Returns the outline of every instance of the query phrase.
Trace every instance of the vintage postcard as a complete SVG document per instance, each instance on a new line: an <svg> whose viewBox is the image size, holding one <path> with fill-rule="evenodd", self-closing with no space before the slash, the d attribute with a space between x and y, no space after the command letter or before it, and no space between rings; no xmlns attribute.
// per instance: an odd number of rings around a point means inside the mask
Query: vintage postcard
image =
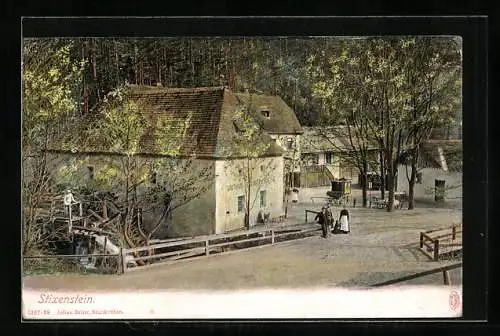
<svg viewBox="0 0 500 336"><path fill-rule="evenodd" d="M99 319L214 319L421 318L462 317L462 39L458 36L405 36L167 37L141 38L114 37L24 38L22 48L22 314L24 320Z"/></svg>

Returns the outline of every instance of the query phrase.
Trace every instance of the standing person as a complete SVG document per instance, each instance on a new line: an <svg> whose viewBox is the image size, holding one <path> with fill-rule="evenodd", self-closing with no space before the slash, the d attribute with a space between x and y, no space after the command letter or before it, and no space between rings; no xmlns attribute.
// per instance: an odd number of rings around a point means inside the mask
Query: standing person
<svg viewBox="0 0 500 336"><path fill-rule="evenodd" d="M315 218L321 226L322 230L322 234L324 238L326 238L328 234L327 224L326 219L326 210L324 206L321 210L322 211L318 213Z"/></svg>
<svg viewBox="0 0 500 336"><path fill-rule="evenodd" d="M326 206L325 210L326 218L327 225L328 229L333 229L333 216L332 211L331 211L329 206Z"/></svg>
<svg viewBox="0 0 500 336"><path fill-rule="evenodd" d="M68 214L68 216L71 212L71 208L72 204L76 203L71 190L69 189L67 190L66 190L63 200L65 207L66 214Z"/></svg>
<svg viewBox="0 0 500 336"><path fill-rule="evenodd" d="M341 210L339 219L340 227L340 232L346 234L350 233L349 222L349 214L348 210L344 208L345 209Z"/></svg>

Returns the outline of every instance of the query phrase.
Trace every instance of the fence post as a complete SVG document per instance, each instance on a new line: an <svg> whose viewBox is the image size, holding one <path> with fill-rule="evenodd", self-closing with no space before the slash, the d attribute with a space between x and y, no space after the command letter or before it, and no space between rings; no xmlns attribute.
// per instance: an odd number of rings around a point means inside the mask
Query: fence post
<svg viewBox="0 0 500 336"><path fill-rule="evenodd" d="M205 252L206 256L209 256L209 240L207 240L209 239L205 240Z"/></svg>
<svg viewBox="0 0 500 336"><path fill-rule="evenodd" d="M123 250L122 246L120 249L120 257L122 273L123 275L126 271L127 267L126 259Z"/></svg>
<svg viewBox="0 0 500 336"><path fill-rule="evenodd" d="M70 234L72 230L72 206L71 204L67 207L69 208L69 212L67 213L69 213L68 224L68 234Z"/></svg>
<svg viewBox="0 0 500 336"><path fill-rule="evenodd" d="M305 210L305 221L307 224L308 219L307 221L307 210Z"/></svg>
<svg viewBox="0 0 500 336"><path fill-rule="evenodd" d="M452 227L452 240L455 240L456 236L456 227L454 224Z"/></svg>
<svg viewBox="0 0 500 336"><path fill-rule="evenodd" d="M420 242L419 244L420 248L423 248L424 244L423 245L424 237L423 232L421 232L420 235Z"/></svg>
<svg viewBox="0 0 500 336"><path fill-rule="evenodd" d="M275 240L274 230L272 228L271 230L271 244L274 244Z"/></svg>
<svg viewBox="0 0 500 336"><path fill-rule="evenodd" d="M439 259L439 240L437 239L435 240L434 241L434 261L438 261Z"/></svg>
<svg viewBox="0 0 500 336"><path fill-rule="evenodd" d="M443 270L443 277L444 285L451 285L451 282L449 272L448 270Z"/></svg>

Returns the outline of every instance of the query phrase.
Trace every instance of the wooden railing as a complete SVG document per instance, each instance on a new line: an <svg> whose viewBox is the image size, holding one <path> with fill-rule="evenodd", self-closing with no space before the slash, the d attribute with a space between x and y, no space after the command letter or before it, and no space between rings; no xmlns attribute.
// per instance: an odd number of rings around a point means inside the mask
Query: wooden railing
<svg viewBox="0 0 500 336"><path fill-rule="evenodd" d="M253 230L229 234L222 234L205 236L177 241L161 243L145 246L121 250L122 269L125 271L139 269L143 269L144 267L175 262L189 258L189 260L224 253L229 246L238 244L243 245L251 243L261 242L263 243L256 246L244 246L236 247L236 250L243 250L254 247L272 244L274 244L286 237L293 235L308 235L318 231L318 228L294 229L283 229L265 228L267 229ZM134 255L133 259L138 265L134 267L128 267L125 255L130 255ZM143 265L140 265L141 262L147 262Z"/></svg>
<svg viewBox="0 0 500 336"><path fill-rule="evenodd" d="M308 213L318 214L319 212L311 210L305 210L305 221L307 224L308 220Z"/></svg>
<svg viewBox="0 0 500 336"><path fill-rule="evenodd" d="M439 261L440 252L440 248L445 247L461 247L463 242L455 243L443 243L443 240L449 240L450 237L452 241L456 240L458 234L462 232L461 226L454 225L448 228L433 230L420 233L420 237L419 246L422 251L432 259L435 261ZM433 254L429 254L428 250L432 250Z"/></svg>
<svg viewBox="0 0 500 336"><path fill-rule="evenodd" d="M422 277L442 272L443 276L443 283L446 285L451 285L451 281L449 271L458 268L462 267L462 262L461 262L441 267L413 274L399 278L386 281L372 285L372 287L378 287L390 285L411 280Z"/></svg>

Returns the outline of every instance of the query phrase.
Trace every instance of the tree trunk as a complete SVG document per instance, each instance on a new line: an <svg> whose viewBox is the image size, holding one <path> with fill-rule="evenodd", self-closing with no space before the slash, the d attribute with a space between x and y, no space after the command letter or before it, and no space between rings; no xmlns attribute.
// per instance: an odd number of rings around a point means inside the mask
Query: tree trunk
<svg viewBox="0 0 500 336"><path fill-rule="evenodd" d="M388 196L387 209L388 212L392 212L394 208L394 176L392 173L392 169L388 169L391 171L388 174L387 179L389 192Z"/></svg>
<svg viewBox="0 0 500 336"><path fill-rule="evenodd" d="M394 209L394 188L395 184L394 182L395 174L394 169L392 152L390 152L386 154L387 183L389 195L388 193L387 210L388 212L392 212Z"/></svg>
<svg viewBox="0 0 500 336"><path fill-rule="evenodd" d="M418 167L417 168L418 156L418 149L416 149L413 156L412 155L411 168L411 174L409 182L409 186L408 205L408 210L410 210L414 209L414 192L416 180L417 171Z"/></svg>
<svg viewBox="0 0 500 336"><path fill-rule="evenodd" d="M381 195L381 199L385 199L385 187L386 183L385 178L386 175L385 162L382 151L381 153L380 151L380 182L381 184L380 189Z"/></svg>
<svg viewBox="0 0 500 336"><path fill-rule="evenodd" d="M247 174L248 178L247 193L246 205L245 218L245 226L249 231L250 227L250 203L251 183L251 179L250 164L250 160L251 159L247 158Z"/></svg>
<svg viewBox="0 0 500 336"><path fill-rule="evenodd" d="M367 177L368 169L368 165L366 161L364 163L363 161L362 182L363 182L362 187L362 204L366 209L368 202L367 196L368 184Z"/></svg>

